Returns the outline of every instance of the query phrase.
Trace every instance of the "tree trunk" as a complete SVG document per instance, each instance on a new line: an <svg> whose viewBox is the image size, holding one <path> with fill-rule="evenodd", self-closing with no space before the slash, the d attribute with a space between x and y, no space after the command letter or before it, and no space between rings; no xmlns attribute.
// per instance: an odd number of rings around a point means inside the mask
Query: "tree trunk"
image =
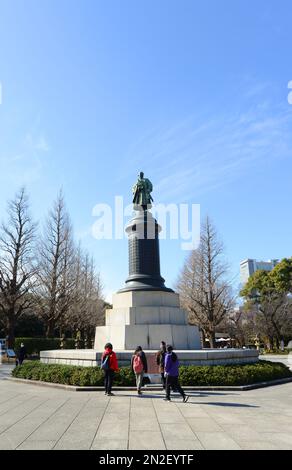
<svg viewBox="0 0 292 470"><path fill-rule="evenodd" d="M215 347L216 349L215 335L215 331L211 331L210 333L209 331L209 338L210 348L214 349Z"/></svg>
<svg viewBox="0 0 292 470"><path fill-rule="evenodd" d="M55 324L54 319L52 319L48 321L46 331L46 336L47 338L51 338L54 337Z"/></svg>
<svg viewBox="0 0 292 470"><path fill-rule="evenodd" d="M14 349L15 339L15 321L14 317L10 316L8 318L7 338L7 347L10 349Z"/></svg>
<svg viewBox="0 0 292 470"><path fill-rule="evenodd" d="M206 347L205 346L205 333L203 329L201 327L199 330L200 334L200 337L202 348Z"/></svg>
<svg viewBox="0 0 292 470"><path fill-rule="evenodd" d="M272 347L273 343L273 339L269 334L267 344L267 349L270 350L271 350L273 346Z"/></svg>

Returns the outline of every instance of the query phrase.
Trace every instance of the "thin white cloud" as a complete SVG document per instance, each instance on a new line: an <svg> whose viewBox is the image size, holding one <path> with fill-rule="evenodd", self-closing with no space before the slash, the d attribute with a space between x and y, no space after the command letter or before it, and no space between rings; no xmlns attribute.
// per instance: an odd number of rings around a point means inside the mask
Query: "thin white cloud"
<svg viewBox="0 0 292 470"><path fill-rule="evenodd" d="M258 100L256 105L247 103L243 112L235 111L202 119L198 117L189 118L179 123L158 129L132 147L127 157L134 166L150 173L154 169L157 182L155 186L155 192L159 193L159 199L165 202L184 201L195 198L204 192L213 190L237 179L256 166L263 164L270 160L292 157L292 116L289 107L275 106L265 100ZM255 102L255 94L266 87L260 85L252 89L253 102Z"/></svg>

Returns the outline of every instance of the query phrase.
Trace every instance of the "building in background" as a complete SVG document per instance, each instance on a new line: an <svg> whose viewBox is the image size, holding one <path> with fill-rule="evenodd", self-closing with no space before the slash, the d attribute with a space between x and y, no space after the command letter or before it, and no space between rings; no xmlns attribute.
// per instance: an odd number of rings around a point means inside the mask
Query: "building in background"
<svg viewBox="0 0 292 470"><path fill-rule="evenodd" d="M258 261L254 259L244 259L240 264L240 281L243 286L248 280L251 275L258 270L271 271L279 262L279 260L277 259L265 261Z"/></svg>

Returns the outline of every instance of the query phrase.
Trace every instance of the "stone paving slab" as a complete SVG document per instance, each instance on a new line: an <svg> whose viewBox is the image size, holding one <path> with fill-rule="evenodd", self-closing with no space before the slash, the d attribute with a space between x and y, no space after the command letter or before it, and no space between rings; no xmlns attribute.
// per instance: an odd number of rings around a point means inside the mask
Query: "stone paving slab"
<svg viewBox="0 0 292 470"><path fill-rule="evenodd" d="M81 450L86 450L90 448L95 437L97 428L100 424L104 416L107 405L106 403L99 407L96 406L96 399L91 397L87 402L81 412L71 424L56 444L54 448L58 450L63 449L68 449L73 450L77 448Z"/></svg>
<svg viewBox="0 0 292 470"><path fill-rule="evenodd" d="M189 425L194 432L201 432L199 431L206 432L218 432L222 431L222 429L219 424L216 423L216 421L209 417L210 418L188 418L187 421Z"/></svg>
<svg viewBox="0 0 292 470"><path fill-rule="evenodd" d="M170 450L225 449L292 449L292 383L249 391L211 391L192 393L188 402L184 404L178 395L174 395L172 402L163 402L163 392L146 391L141 398L131 391L118 391L114 397L107 397L101 392L85 392L81 394L67 390L50 388L8 381L4 378L0 383L0 449L98 449L107 450L120 449Z"/></svg>
<svg viewBox="0 0 292 470"><path fill-rule="evenodd" d="M5 437L9 439L14 448L18 447L42 424L60 407L65 403L66 399L64 398L59 398L55 399L50 399L46 401L40 406L30 413L24 418L19 421L7 430L5 432Z"/></svg>
<svg viewBox="0 0 292 470"><path fill-rule="evenodd" d="M241 449L246 450L279 450L279 449L276 445L271 442L267 441L262 441L258 442L252 441L239 441L239 446L240 444Z"/></svg>
<svg viewBox="0 0 292 470"><path fill-rule="evenodd" d="M94 450L127 450L128 448L128 440L126 439L117 439L103 438L99 438L94 441L92 446L91 449Z"/></svg>
<svg viewBox="0 0 292 470"><path fill-rule="evenodd" d="M166 449L169 450L204 450L204 448L198 439L175 439L166 437L165 440Z"/></svg>
<svg viewBox="0 0 292 470"><path fill-rule="evenodd" d="M129 437L129 450L161 450L166 448L161 432L157 431L141 431L138 433L135 431L131 431Z"/></svg>
<svg viewBox="0 0 292 470"><path fill-rule="evenodd" d="M211 450L226 450L224 449L233 450L240 450L241 448L237 442L233 439L223 432L197 432L198 439L199 439L204 449Z"/></svg>

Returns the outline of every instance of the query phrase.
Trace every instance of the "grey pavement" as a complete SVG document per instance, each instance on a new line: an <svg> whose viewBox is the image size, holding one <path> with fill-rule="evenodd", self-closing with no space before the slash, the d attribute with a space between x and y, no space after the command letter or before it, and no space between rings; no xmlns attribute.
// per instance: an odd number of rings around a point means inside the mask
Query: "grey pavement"
<svg viewBox="0 0 292 470"><path fill-rule="evenodd" d="M172 403L164 402L162 392L146 392L139 398L134 392L120 391L113 397L107 397L101 392L77 392L9 381L5 379L10 372L11 366L1 365L0 370L0 444L0 449L148 449L184 450L189 449L292 449L292 383L249 391L221 392L211 391L190 393L191 397L188 403L182 403L179 396L174 395Z"/></svg>
<svg viewBox="0 0 292 470"><path fill-rule="evenodd" d="M6 363L0 363L0 380L9 377L11 374L12 369L15 367L15 366L16 365L11 362L10 364Z"/></svg>

